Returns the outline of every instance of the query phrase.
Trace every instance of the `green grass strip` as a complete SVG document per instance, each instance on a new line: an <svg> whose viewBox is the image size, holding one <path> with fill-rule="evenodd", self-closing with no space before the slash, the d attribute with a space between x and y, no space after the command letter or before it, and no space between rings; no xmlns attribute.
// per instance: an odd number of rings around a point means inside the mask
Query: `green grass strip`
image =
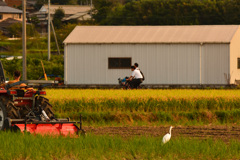
<svg viewBox="0 0 240 160"><path fill-rule="evenodd" d="M144 124L150 123L155 124L159 124L186 125L209 124L209 123L216 124L234 124L232 123L240 124L240 109L236 110L226 111L216 111L212 112L208 111L196 112L197 111L189 112L134 112L80 112L69 112L63 113L56 112L56 117L60 118L65 117L69 117L74 120L78 120L81 113L83 121L85 124L93 124L97 125L102 124L106 125L115 124L121 125L122 124L141 124L141 122Z"/></svg>
<svg viewBox="0 0 240 160"><path fill-rule="evenodd" d="M166 111L170 112L189 111L199 111L210 110L208 111L222 110L226 111L227 110L240 109L240 99L230 99L230 100L222 98L210 98L188 99L168 99L166 100L150 98L148 99L132 99L128 98L120 99L88 99L83 98L81 99L69 100L65 99L53 100L51 103L56 111L68 112L69 111L88 111L92 112L97 111L128 111L133 112L131 111L149 112Z"/></svg>
<svg viewBox="0 0 240 160"><path fill-rule="evenodd" d="M126 139L114 136L98 136L90 134L85 137L74 138L66 137L52 137L48 136L44 137L39 135L36 136L32 135L24 135L20 133L12 133L0 132L0 139L1 143L0 152L0 159L10 160L13 159L34 159L38 160L47 159L116 159L238 159L240 156L240 141L232 140L227 144L220 140L216 140L208 139L204 140L184 138L172 138L170 142L164 145L161 145L161 138L141 136L143 137L134 137Z"/></svg>

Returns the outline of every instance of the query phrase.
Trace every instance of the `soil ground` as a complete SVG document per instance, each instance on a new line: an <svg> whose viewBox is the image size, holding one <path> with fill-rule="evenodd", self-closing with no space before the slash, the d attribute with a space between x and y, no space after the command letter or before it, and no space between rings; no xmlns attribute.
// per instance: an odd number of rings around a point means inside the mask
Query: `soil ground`
<svg viewBox="0 0 240 160"><path fill-rule="evenodd" d="M172 136L176 138L177 137L181 136L182 137L199 138L203 139L210 138L217 139L221 139L226 142L228 142L232 139L236 139L240 140L240 126L235 125L237 126L231 125L233 126L177 126L172 129ZM118 135L125 138L133 136L139 136L143 135L147 136L162 137L167 133L169 132L169 127L162 126L150 127L143 127L139 126L137 127L84 127L83 129L88 133L92 133L98 135Z"/></svg>

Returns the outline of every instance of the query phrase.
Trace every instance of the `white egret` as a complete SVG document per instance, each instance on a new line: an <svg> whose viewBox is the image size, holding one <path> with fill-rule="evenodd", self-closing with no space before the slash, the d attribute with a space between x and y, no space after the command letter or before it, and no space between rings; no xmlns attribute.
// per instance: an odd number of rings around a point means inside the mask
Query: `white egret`
<svg viewBox="0 0 240 160"><path fill-rule="evenodd" d="M162 142L164 145L166 143L170 140L171 136L171 131L173 127L171 125L169 132L170 133L168 133L163 137Z"/></svg>

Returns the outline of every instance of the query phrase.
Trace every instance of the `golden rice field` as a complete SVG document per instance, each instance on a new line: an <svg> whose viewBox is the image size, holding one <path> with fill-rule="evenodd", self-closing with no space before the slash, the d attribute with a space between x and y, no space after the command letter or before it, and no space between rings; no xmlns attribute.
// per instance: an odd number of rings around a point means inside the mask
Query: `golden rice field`
<svg viewBox="0 0 240 160"><path fill-rule="evenodd" d="M188 99L209 98L214 98L235 99L239 99L240 97L240 90L202 90L186 89L164 90L154 90L150 89L142 90L114 90L87 89L48 89L47 92L47 98L51 99L52 100L67 99L78 100L82 98L89 99L122 99L126 98L135 99L144 99L153 98L165 100L168 99Z"/></svg>
<svg viewBox="0 0 240 160"><path fill-rule="evenodd" d="M227 124L231 123L238 124L240 123L240 90L201 90L185 89L163 90L153 90L149 89L143 90L123 90L77 89L47 89L47 97L53 106L57 117L69 117L73 119L78 119L79 115L82 114L86 123L93 124L107 125L109 124L120 125L125 124L136 125L149 123L154 124L165 124L198 125L213 123L216 124Z"/></svg>

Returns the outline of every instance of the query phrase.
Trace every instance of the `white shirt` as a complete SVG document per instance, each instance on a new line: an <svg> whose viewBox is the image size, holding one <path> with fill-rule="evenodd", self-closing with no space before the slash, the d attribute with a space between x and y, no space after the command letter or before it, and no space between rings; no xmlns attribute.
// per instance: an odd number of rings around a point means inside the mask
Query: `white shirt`
<svg viewBox="0 0 240 160"><path fill-rule="evenodd" d="M135 78L133 79L138 79L143 78L142 73L141 75L140 70L135 69L132 73L132 75L131 76Z"/></svg>

